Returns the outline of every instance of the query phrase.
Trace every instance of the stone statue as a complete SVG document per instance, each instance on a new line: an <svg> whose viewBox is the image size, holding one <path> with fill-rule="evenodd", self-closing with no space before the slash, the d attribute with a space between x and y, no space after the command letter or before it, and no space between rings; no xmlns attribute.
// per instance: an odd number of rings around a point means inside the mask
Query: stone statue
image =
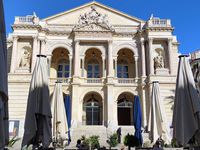
<svg viewBox="0 0 200 150"><path fill-rule="evenodd" d="M30 63L31 55L29 50L28 49L24 49L24 52L20 61L20 65L19 66L23 68L29 68L30 67Z"/></svg>
<svg viewBox="0 0 200 150"><path fill-rule="evenodd" d="M164 68L164 62L163 58L162 53L163 52L159 51L158 56L154 57L154 69L163 68Z"/></svg>

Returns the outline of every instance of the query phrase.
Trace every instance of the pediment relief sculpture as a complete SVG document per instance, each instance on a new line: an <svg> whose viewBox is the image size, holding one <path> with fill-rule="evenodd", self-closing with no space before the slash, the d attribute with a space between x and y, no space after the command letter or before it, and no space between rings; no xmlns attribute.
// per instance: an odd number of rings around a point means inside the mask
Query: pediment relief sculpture
<svg viewBox="0 0 200 150"><path fill-rule="evenodd" d="M98 12L97 11L95 7L93 6L92 5L91 10L89 13L86 13L82 15L82 13L79 17L79 20L77 25L74 26L73 30L81 30L79 29L86 30L97 30L101 29L102 31L102 29L107 30L114 31L114 29L110 24L108 20L108 16L106 14L102 14Z"/></svg>
<svg viewBox="0 0 200 150"><path fill-rule="evenodd" d="M31 47L26 46L24 47L23 48L23 53L21 57L19 67L22 68L30 68L31 54Z"/></svg>

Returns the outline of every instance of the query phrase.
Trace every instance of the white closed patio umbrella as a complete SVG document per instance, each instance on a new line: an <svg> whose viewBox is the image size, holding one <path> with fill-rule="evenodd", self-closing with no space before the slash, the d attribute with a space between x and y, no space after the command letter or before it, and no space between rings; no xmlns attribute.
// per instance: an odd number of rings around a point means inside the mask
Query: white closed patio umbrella
<svg viewBox="0 0 200 150"><path fill-rule="evenodd" d="M48 83L47 65L47 61L46 56L42 55L37 55L37 58L35 67L33 72L29 90L26 113L25 121L24 134L22 143L22 147L31 145L32 143L34 147L36 147L41 143L44 148L48 148L50 144L52 138L51 125L51 119L52 115L51 114L50 101Z"/></svg>
<svg viewBox="0 0 200 150"><path fill-rule="evenodd" d="M4 17L3 2L4 1L0 0L0 149L3 149L7 144L9 140L8 121L8 88L7 71L7 56L6 37L5 26Z"/></svg>
<svg viewBox="0 0 200 150"><path fill-rule="evenodd" d="M158 81L154 81L152 84L152 92L150 104L150 110L148 124L148 130L150 133L150 139L152 143L154 143L159 139L157 138L162 138L165 142L166 143L170 143L170 138L165 119L165 114L162 102L160 96L159 82Z"/></svg>
<svg viewBox="0 0 200 150"><path fill-rule="evenodd" d="M189 62L187 55L180 55L179 58L178 75L177 73L176 87L175 98L173 116L173 138L174 138L181 144L185 146L194 135L197 137L196 140L200 140L200 133L200 99L197 92L195 85L194 79Z"/></svg>
<svg viewBox="0 0 200 150"><path fill-rule="evenodd" d="M56 143L56 141L61 139L62 140L66 140L68 137L68 129L66 113L64 103L64 101L62 89L62 83L56 82L54 90L51 103L52 119L52 129L53 139Z"/></svg>

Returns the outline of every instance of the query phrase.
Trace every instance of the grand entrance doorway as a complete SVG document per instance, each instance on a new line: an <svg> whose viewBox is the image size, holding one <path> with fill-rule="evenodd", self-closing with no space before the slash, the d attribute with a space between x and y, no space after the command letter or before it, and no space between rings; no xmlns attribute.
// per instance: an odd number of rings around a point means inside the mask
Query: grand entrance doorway
<svg viewBox="0 0 200 150"><path fill-rule="evenodd" d="M122 93L118 98L118 125L133 125L133 100L134 96L132 94L128 93Z"/></svg>

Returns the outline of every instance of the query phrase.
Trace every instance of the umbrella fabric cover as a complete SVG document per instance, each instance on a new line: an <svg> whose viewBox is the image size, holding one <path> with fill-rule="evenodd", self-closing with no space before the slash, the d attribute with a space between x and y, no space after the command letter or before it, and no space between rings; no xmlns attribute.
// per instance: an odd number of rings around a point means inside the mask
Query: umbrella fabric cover
<svg viewBox="0 0 200 150"><path fill-rule="evenodd" d="M52 129L53 139L56 140L59 138L63 139L61 140L66 140L68 137L68 128L66 114L64 102L64 99L62 89L62 83L56 83L55 86L53 95L51 103L52 117Z"/></svg>
<svg viewBox="0 0 200 150"><path fill-rule="evenodd" d="M47 148L49 145L51 141L52 136L51 129L51 116L52 118L50 105L49 90L48 86L47 65L47 59L43 56L39 56L41 57L37 57L37 59L35 67L33 72L32 79L30 85L28 98L26 114L25 123L24 134L22 143L22 147L26 145L32 144L34 145L40 143L38 142L42 142L43 147Z"/></svg>
<svg viewBox="0 0 200 150"><path fill-rule="evenodd" d="M71 102L70 95L67 95L65 98L65 108L67 117L68 129L69 127L68 136L68 145L71 141L71 136L70 132L71 124Z"/></svg>
<svg viewBox="0 0 200 150"><path fill-rule="evenodd" d="M188 58L183 56L179 58L179 62L177 78L176 83L176 89L174 106L173 119L173 136L180 144L185 145L186 145L189 141L197 132L200 128L200 119L199 121L200 113L200 100L197 93L195 85L194 80Z"/></svg>
<svg viewBox="0 0 200 150"><path fill-rule="evenodd" d="M5 26L4 17L3 2L4 1L0 0L0 149L4 147L8 142L9 140L8 121L8 88L7 71L7 54L6 37Z"/></svg>
<svg viewBox="0 0 200 150"><path fill-rule="evenodd" d="M139 96L135 96L134 99L134 115L133 113L134 119L135 135L139 141L140 145L142 145L143 141L142 134L141 134L142 118L142 113L140 103Z"/></svg>
<svg viewBox="0 0 200 150"><path fill-rule="evenodd" d="M169 132L167 129L164 116L165 116L164 113L162 106L162 101L161 103L160 96L159 83L157 82L153 82L152 88L152 92L150 105L150 109L148 125L148 131L150 131L150 138L151 142L155 143L156 142L158 138L162 137L162 138L166 143L170 143L170 139Z"/></svg>

